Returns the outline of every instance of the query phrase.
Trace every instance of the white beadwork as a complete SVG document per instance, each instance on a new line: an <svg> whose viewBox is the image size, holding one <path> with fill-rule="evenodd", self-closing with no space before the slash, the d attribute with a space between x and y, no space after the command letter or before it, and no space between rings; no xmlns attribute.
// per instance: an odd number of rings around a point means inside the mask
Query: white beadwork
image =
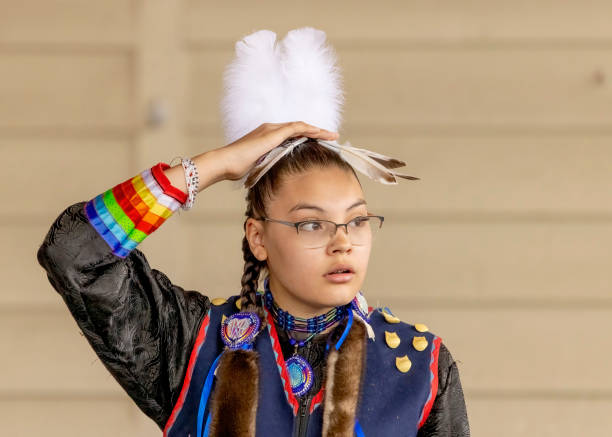
<svg viewBox="0 0 612 437"><path fill-rule="evenodd" d="M193 160L189 158L182 158L181 162L184 170L186 182L188 193L188 198L184 204L180 207L184 210L188 210L192 208L194 203L195 198L199 184L199 176L197 168Z"/></svg>

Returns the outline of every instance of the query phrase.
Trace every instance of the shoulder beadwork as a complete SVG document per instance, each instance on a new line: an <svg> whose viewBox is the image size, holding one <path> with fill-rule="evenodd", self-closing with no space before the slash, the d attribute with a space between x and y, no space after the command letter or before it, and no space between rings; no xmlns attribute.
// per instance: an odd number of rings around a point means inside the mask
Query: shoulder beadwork
<svg viewBox="0 0 612 437"><path fill-rule="evenodd" d="M218 312L222 314L222 317L227 317L234 313L239 311L239 295L233 295L226 298L224 297L218 297L211 299L211 308L214 312Z"/></svg>
<svg viewBox="0 0 612 437"><path fill-rule="evenodd" d="M422 323L411 324L403 321L393 314L390 309L386 308L374 308L371 312L369 317L377 338L384 338L384 343L378 346L379 353L382 359L392 359L397 370L402 373L406 373L411 369L414 360L424 359L428 363L432 356L437 355L441 339L430 331L426 325Z"/></svg>
<svg viewBox="0 0 612 437"><path fill-rule="evenodd" d="M380 307L371 309L369 316L370 319L378 319L380 326L386 326L393 329L393 325L398 325L398 328L403 330L408 328L416 334L429 332L429 329L427 325L423 323L414 323L414 324L400 320L401 319L394 315L388 307Z"/></svg>
<svg viewBox="0 0 612 437"><path fill-rule="evenodd" d="M225 304L227 301L227 299L225 298L219 297L211 299L211 302L213 305L218 306Z"/></svg>

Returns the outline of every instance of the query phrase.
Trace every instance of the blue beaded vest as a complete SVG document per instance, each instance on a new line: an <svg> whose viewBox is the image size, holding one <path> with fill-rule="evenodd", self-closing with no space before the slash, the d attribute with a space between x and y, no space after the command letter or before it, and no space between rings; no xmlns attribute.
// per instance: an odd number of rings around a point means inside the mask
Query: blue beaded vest
<svg viewBox="0 0 612 437"><path fill-rule="evenodd" d="M406 436L416 436L419 428L429 416L437 391L437 362L441 339L422 326L405 323L391 315L389 310L375 309L369 314L369 322L375 338L367 338L365 365L356 415L355 436L401 435ZM225 346L221 338L220 329L223 319L239 311L235 304L239 296L232 296L225 303L212 306L202 321L192 350L180 395L164 428L164 437L197 437L198 410L205 381L214 361L223 351ZM253 346L259 357L259 402L256 415L256 436L291 436L299 404L292 392L287 370L272 317L267 311L268 325L255 339ZM307 433L309 437L321 436L325 386L310 401ZM208 405L204 417L208 416Z"/></svg>

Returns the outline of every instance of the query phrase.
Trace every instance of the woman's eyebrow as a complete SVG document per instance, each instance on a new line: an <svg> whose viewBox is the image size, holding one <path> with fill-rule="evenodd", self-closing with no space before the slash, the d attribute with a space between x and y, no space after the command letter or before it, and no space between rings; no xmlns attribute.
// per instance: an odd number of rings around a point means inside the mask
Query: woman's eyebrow
<svg viewBox="0 0 612 437"><path fill-rule="evenodd" d="M304 203L298 203L288 211L290 213L297 210L306 209L311 209L316 210L323 213L325 210L318 206L310 204ZM358 206L363 205L367 205L366 201L363 199L358 199L357 201L347 208L347 212L348 211Z"/></svg>

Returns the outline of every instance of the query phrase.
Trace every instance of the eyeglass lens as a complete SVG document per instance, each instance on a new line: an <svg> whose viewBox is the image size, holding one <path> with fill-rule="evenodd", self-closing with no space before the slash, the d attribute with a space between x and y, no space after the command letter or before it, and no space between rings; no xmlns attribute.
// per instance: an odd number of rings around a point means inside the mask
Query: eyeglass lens
<svg viewBox="0 0 612 437"><path fill-rule="evenodd" d="M302 223L298 228L298 237L306 248L317 248L326 246L335 235L336 227L334 223L327 221L318 221L315 220ZM372 242L374 237L381 228L381 220L377 217L359 217L350 221L347 227L349 239L354 246L366 245ZM338 226L338 232L344 232L344 226Z"/></svg>

